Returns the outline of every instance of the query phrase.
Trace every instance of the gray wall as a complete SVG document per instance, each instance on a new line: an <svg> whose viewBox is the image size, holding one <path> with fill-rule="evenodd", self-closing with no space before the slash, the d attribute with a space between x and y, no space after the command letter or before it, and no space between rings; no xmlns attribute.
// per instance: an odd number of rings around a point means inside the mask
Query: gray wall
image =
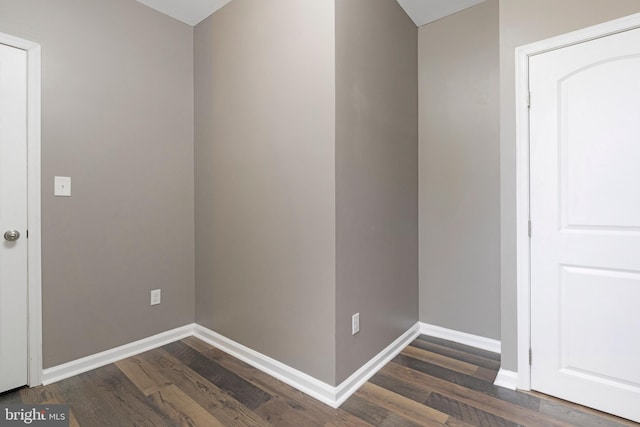
<svg viewBox="0 0 640 427"><path fill-rule="evenodd" d="M489 338L500 339L500 230L499 45L498 0L489 0L478 5L419 28L420 133L419 164L420 178L420 321Z"/></svg>
<svg viewBox="0 0 640 427"><path fill-rule="evenodd" d="M193 155L193 29L131 0L58 0L0 0L0 31L40 43L42 47L42 201L43 335L44 367L49 367L194 322ZM72 198L53 198L53 175L72 176ZM161 287L163 300L160 306L149 307L149 291Z"/></svg>
<svg viewBox="0 0 640 427"><path fill-rule="evenodd" d="M341 380L416 320L414 183L412 110L407 100L411 95L411 29L393 2L337 1L337 13L332 2L285 0L258 2L236 0L196 28L196 122L197 322L330 383ZM43 121L42 164L44 366L50 367L194 321L193 100L193 29L133 1L0 0L0 31L40 43L43 48ZM496 198L494 85L495 0L420 29L420 167L421 321L496 338ZM640 11L638 0L504 0L500 2L500 132L501 334L504 368L516 370L514 49L518 46ZM53 175L71 175L74 193L70 199L51 196ZM350 315L359 310L363 329L357 337L350 336ZM163 288L163 304L149 307L149 290ZM388 80L402 73L408 80ZM463 112L465 126L456 126Z"/></svg>
<svg viewBox="0 0 640 427"><path fill-rule="evenodd" d="M417 233L417 28L396 2L387 0L336 0L336 223L337 245L336 306L337 380L338 384L415 324L418 320ZM351 336L351 315L360 312L360 333Z"/></svg>
<svg viewBox="0 0 640 427"><path fill-rule="evenodd" d="M501 282L502 329L501 333L503 353L502 358L503 369L517 370L516 252L516 197L515 180L516 176L515 137L515 51L517 47L635 13L640 12L640 1L631 0L500 0L500 17L501 129Z"/></svg>
<svg viewBox="0 0 640 427"><path fill-rule="evenodd" d="M201 23L195 29L196 144L196 322L251 348L330 384L335 380L335 54L335 11L333 2L310 0L235 0Z"/></svg>

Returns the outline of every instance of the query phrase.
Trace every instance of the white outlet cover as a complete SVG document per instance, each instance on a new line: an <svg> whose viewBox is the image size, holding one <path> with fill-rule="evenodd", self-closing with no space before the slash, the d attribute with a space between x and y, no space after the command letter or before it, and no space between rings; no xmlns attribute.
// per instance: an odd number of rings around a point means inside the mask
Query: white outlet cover
<svg viewBox="0 0 640 427"><path fill-rule="evenodd" d="M71 179L72 178L68 177L54 176L54 196L61 197L71 197Z"/></svg>
<svg viewBox="0 0 640 427"><path fill-rule="evenodd" d="M161 303L161 290L159 289L155 289L157 290L152 290L150 296L150 305L157 305Z"/></svg>
<svg viewBox="0 0 640 427"><path fill-rule="evenodd" d="M352 335L353 335L357 334L360 330L360 326L359 313L357 313L352 316Z"/></svg>

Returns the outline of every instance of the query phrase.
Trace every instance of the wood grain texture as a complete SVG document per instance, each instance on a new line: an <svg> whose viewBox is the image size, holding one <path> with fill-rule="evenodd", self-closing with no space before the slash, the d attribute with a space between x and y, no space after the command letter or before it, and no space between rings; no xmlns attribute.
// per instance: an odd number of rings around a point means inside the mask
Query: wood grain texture
<svg viewBox="0 0 640 427"><path fill-rule="evenodd" d="M376 405L384 408L390 411L419 424L424 424L436 426L445 424L449 417L448 415L433 408L425 405L381 387L371 383L365 383L356 393L356 395Z"/></svg>
<svg viewBox="0 0 640 427"><path fill-rule="evenodd" d="M167 353L162 348L138 356L148 370L156 369L159 373L170 380L194 400L227 426L240 427L261 427L270 425L248 408L240 403L230 395Z"/></svg>
<svg viewBox="0 0 640 427"><path fill-rule="evenodd" d="M150 398L159 411L165 414L170 418L173 425L180 426L199 426L224 427L224 424L199 405L175 385L171 385L153 393Z"/></svg>
<svg viewBox="0 0 640 427"><path fill-rule="evenodd" d="M476 365L445 356L437 354L412 346L408 346L405 350L404 354L409 357L456 371L468 375L473 375L480 369Z"/></svg>
<svg viewBox="0 0 640 427"><path fill-rule="evenodd" d="M473 426L502 427L526 426L537 427L628 427L640 425L537 393L523 393L496 387L492 384L500 364L498 355L436 338L421 336L374 376L338 409L331 408L278 380L193 337L188 338L48 386L17 390L0 395L0 404L29 403L70 404L72 427L137 426L314 427L416 427L469 427Z"/></svg>

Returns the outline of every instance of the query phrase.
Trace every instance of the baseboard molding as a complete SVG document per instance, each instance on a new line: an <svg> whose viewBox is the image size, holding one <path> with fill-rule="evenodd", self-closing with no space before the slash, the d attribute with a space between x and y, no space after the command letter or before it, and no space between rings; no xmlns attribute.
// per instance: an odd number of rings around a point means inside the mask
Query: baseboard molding
<svg viewBox="0 0 640 427"><path fill-rule="evenodd" d="M258 369L276 378L314 398L336 409L363 384L419 335L419 325L416 324L347 379L336 387L332 386L291 367L236 342L204 327L196 324L194 336L208 343Z"/></svg>
<svg viewBox="0 0 640 427"><path fill-rule="evenodd" d="M272 376L300 390L318 400L332 406L335 399L335 391L333 387L307 374L234 341L218 333L199 325L195 325L194 336L199 339Z"/></svg>
<svg viewBox="0 0 640 427"><path fill-rule="evenodd" d="M441 327L425 323L420 323L420 333L422 334L444 339L466 345L481 349L500 354L501 352L501 342L497 340L462 332Z"/></svg>
<svg viewBox="0 0 640 427"><path fill-rule="evenodd" d="M498 373L496 378L494 382L494 385L512 390L517 390L518 376L517 372L509 371L501 368Z"/></svg>
<svg viewBox="0 0 640 427"><path fill-rule="evenodd" d="M366 382L395 357L420 335L420 324L416 323L412 328L407 331L348 378L336 387L335 400L335 405L330 405L336 408L342 404Z"/></svg>
<svg viewBox="0 0 640 427"><path fill-rule="evenodd" d="M42 384L46 385L80 374L118 361L159 347L193 335L194 328L194 324L190 324L121 346L92 355L50 368L43 370L42 377Z"/></svg>
<svg viewBox="0 0 640 427"><path fill-rule="evenodd" d="M191 336L195 337L282 381L316 399L336 409L359 388L414 340L422 331L421 324L416 324L369 361L338 386L331 386L307 374L240 344L222 335L197 324L191 324L99 353L43 370L43 385L47 385L136 355Z"/></svg>

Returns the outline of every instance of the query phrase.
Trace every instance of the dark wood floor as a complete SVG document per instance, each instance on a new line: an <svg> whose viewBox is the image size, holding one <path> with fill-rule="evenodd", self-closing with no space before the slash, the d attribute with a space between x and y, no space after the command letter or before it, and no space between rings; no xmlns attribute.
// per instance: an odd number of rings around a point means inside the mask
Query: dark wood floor
<svg viewBox="0 0 640 427"><path fill-rule="evenodd" d="M292 426L298 427L315 426L446 426L453 427L476 426L500 427L505 426L557 426L606 427L639 426L634 423L534 393L515 392L493 386L499 363L499 355L422 335L369 381L337 410L322 404L281 382L194 338L189 338L48 386L15 391L0 396L0 404L15 403L68 403L72 409L71 425L86 427L117 426Z"/></svg>

